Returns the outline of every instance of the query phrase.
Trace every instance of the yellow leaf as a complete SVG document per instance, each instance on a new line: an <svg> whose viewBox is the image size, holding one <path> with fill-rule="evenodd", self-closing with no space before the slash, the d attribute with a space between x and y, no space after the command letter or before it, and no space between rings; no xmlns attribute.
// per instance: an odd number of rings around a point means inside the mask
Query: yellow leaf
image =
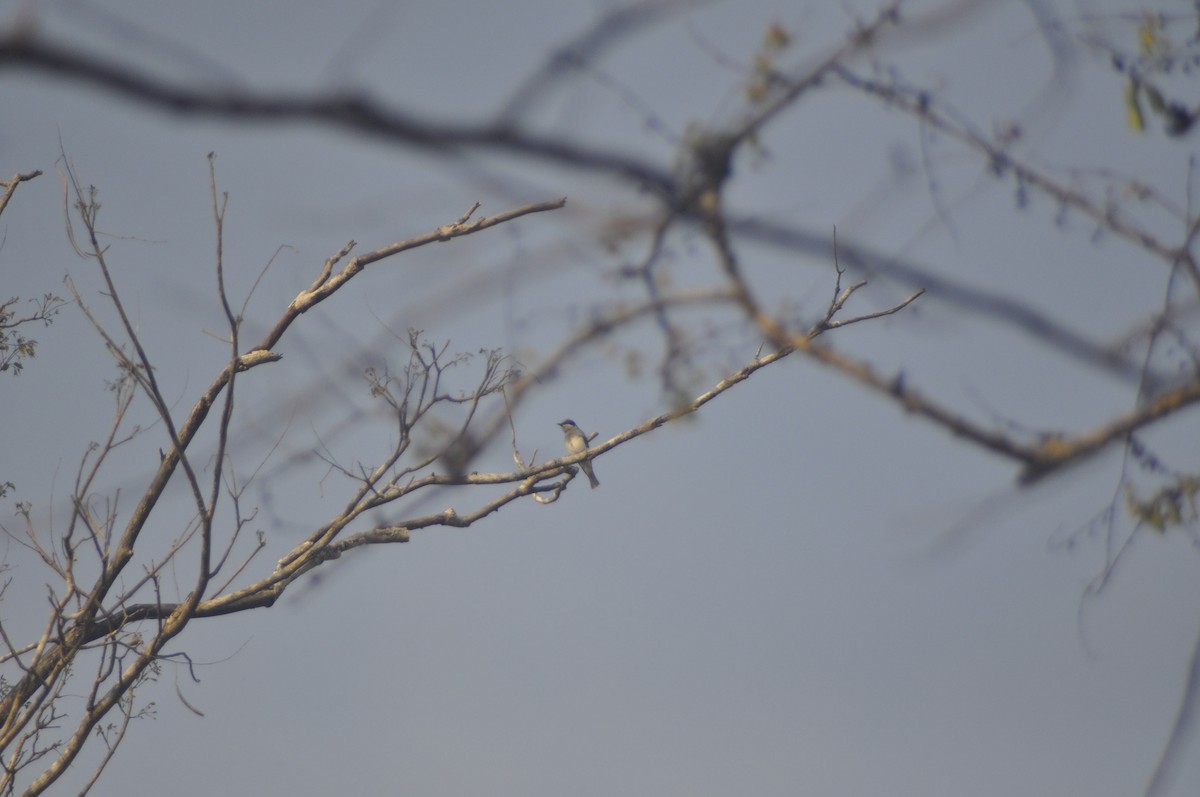
<svg viewBox="0 0 1200 797"><path fill-rule="evenodd" d="M1160 36L1163 25L1162 15L1146 13L1138 27L1138 35L1140 51L1143 56L1153 56L1163 48Z"/></svg>
<svg viewBox="0 0 1200 797"><path fill-rule="evenodd" d="M1134 81L1130 81L1125 92L1125 100L1127 115L1127 123L1132 131L1139 133L1144 131L1144 118L1140 107L1138 86Z"/></svg>

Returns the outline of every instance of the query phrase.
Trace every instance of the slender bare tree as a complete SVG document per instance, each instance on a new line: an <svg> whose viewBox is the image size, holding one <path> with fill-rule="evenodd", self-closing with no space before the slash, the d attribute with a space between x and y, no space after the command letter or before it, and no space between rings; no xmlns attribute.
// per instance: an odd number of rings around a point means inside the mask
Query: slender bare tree
<svg viewBox="0 0 1200 797"><path fill-rule="evenodd" d="M248 305L227 290L224 245L227 204L210 155L211 220L217 241L213 267L228 357L182 412L165 393L102 237L97 197L65 155L59 163L73 244L104 285L99 298L67 284L71 303L87 318L117 364L112 425L75 471L69 516L46 528L25 503L20 523L4 530L37 556L54 577L38 634L16 639L2 622L4 680L0 703L0 793L43 793L72 767L86 744L104 746L90 789L144 707L140 690L168 658L187 663L178 643L196 621L273 605L298 579L333 567L349 549L404 542L419 528L475 526L515 503L560 501L582 462L631 445L791 357L816 362L960 440L1012 461L1022 484L1035 483L1110 449L1122 449L1129 465L1114 504L1141 529L1196 532L1199 480L1194 463L1169 464L1151 452L1139 433L1200 403L1200 354L1192 343L1200 275L1195 252L1200 216L1192 205L1177 213L1177 234L1169 240L1129 206L1176 207L1153 188L1102 173L1065 178L1018 155L1021 130L985 130L886 62L889 48L936 32L976 10L970 1L916 14L899 0L856 22L847 38L798 66L786 65L792 36L778 24L769 25L745 75L746 112L733 124L689 130L668 166L534 132L521 123L563 78L561 53L519 88L496 118L475 124L439 123L354 93L282 96L157 77L128 62L90 55L22 28L0 38L0 71L26 70L122 97L156 110L198 118L327 127L428 152L466 151L514 156L577 171L612 174L654 199L654 210L619 227L623 283L638 286L638 300L611 304L580 324L539 362L527 366L500 349L464 356L430 334L410 330L396 335L401 361L367 371L368 390L390 424L389 446L375 461L342 459L326 447L314 453L338 478L340 509L274 563L263 562L248 491L272 450L246 457L231 441L245 385L269 378L280 362L279 345L315 306L420 248L485 235L516 220L551 225L570 198L550 197L485 216L477 204L438 227L363 252L353 240L314 266L312 282L266 323L262 339L246 339ZM737 159L752 157L760 139L808 96L833 90L906 116L926 135L936 135L1025 198L1033 194L1126 246L1157 269L1165 288L1161 309L1116 343L1088 338L1040 311L1032 301L988 294L862 243L736 213L727 199ZM1083 429L1053 431L973 415L897 370L887 372L839 341L838 330L906 311L933 297L1038 338L1082 366L1138 380L1133 405ZM582 352L648 321L662 340L656 366L667 408L577 454L548 460L521 449L514 412ZM1193 15L1141 20L1142 56L1121 57L1112 43L1083 37L1070 45L1105 55L1129 82L1128 109L1142 129L1149 113L1169 136L1187 136L1197 113L1159 87L1170 61L1194 52L1195 42L1174 43L1172 31L1197 22ZM760 247L819 256L828 266L828 298L817 318L801 320L759 288L747 262ZM756 345L736 367L696 389L692 361L703 342L683 331L696 312L730 314ZM158 462L127 513L96 490L119 451L153 425L161 438ZM591 63L672 4L647 4L612 13L563 51L581 63ZM716 267L708 284L675 287L667 266L670 244L682 238L703 249ZM168 487L182 487L190 499L190 523L166 545L146 541ZM1193 666L1159 773L1167 772L1188 729L1200 677ZM859 314L846 309L876 275L906 286L904 294ZM30 320L47 321L62 302L48 293L29 317L16 318L13 300L0 306L0 333ZM504 473L475 470L481 451L510 446L514 467ZM453 507L426 514L412 509L415 497L454 487ZM0 371L33 354L33 341L0 339ZM1168 372L1156 364L1167 346L1184 350L1183 364ZM39 175L30 171L4 183L1 213L18 185ZM1048 41L1063 41L1056 24L1035 14ZM140 401L149 406L153 421L133 417ZM1115 551L1098 583L1104 583L1121 553ZM165 585L167 571L182 584L177 592ZM1155 479L1132 478L1139 465Z"/></svg>

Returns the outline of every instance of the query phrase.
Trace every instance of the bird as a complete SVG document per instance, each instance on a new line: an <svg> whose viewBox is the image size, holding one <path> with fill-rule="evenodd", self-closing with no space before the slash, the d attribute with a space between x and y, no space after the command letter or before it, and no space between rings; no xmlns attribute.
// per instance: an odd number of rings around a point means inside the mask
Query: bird
<svg viewBox="0 0 1200 797"><path fill-rule="evenodd" d="M566 419L557 424L563 429L565 446L569 454L578 454L588 449L588 438L572 419ZM588 478L592 489L599 487L599 482L595 475L591 461L583 460L578 463L580 467Z"/></svg>

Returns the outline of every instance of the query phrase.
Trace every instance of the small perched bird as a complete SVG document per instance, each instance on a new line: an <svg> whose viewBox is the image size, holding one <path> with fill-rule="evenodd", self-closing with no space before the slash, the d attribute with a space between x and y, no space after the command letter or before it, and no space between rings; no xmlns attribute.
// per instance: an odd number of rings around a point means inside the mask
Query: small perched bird
<svg viewBox="0 0 1200 797"><path fill-rule="evenodd" d="M566 449L571 454L576 454L588 450L588 438L573 420L567 419L558 424L563 430ZM596 488L599 484L590 461L585 460L578 463L580 467L588 478L592 489Z"/></svg>

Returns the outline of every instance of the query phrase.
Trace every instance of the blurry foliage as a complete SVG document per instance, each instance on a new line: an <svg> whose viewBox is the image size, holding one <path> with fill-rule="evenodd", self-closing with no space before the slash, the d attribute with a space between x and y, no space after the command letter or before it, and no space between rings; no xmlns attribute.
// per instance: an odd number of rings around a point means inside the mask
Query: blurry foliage
<svg viewBox="0 0 1200 797"><path fill-rule="evenodd" d="M21 300L17 297L12 297L0 305L0 372L10 371L15 375L20 374L24 366L24 360L36 357L37 340L25 336L19 328L27 324L39 322L46 326L50 325L65 301L54 294L46 293L39 299L27 300L35 307L29 315L22 317L16 315L15 308Z"/></svg>
<svg viewBox="0 0 1200 797"><path fill-rule="evenodd" d="M1147 524L1156 531L1163 533L1173 528L1195 523L1198 518L1197 497L1200 493L1200 474L1185 474L1177 477L1174 482L1160 488L1148 498L1143 499L1138 496L1135 488L1128 481L1125 486L1125 498L1127 510L1130 516L1139 522Z"/></svg>
<svg viewBox="0 0 1200 797"><path fill-rule="evenodd" d="M1168 19L1164 14L1146 12L1137 28L1138 50L1136 55L1113 51L1112 67L1126 77L1125 100L1128 124L1134 132L1144 132L1146 125L1145 108L1159 118L1168 137L1180 137L1191 131L1200 114L1200 105L1188 103L1171 95L1162 84L1176 74L1191 77L1200 66L1200 28L1195 17L1182 15ZM1168 27L1180 27L1171 23L1187 23L1190 35L1181 41L1174 41L1168 34Z"/></svg>
<svg viewBox="0 0 1200 797"><path fill-rule="evenodd" d="M751 74L745 88L746 97L751 103L760 104L767 100L773 89L786 87L788 81L781 73L778 67L779 58L786 52L792 42L792 35L779 23L772 23L766 29L763 40L758 51L754 56Z"/></svg>
<svg viewBox="0 0 1200 797"><path fill-rule="evenodd" d="M1153 475L1160 486L1147 498L1141 497L1132 479L1126 479L1123 485L1126 512L1135 522L1148 525L1155 531L1164 533L1173 528L1182 528L1195 525L1200 518L1197 508L1197 499L1200 494L1200 474L1176 472L1170 468L1137 437L1131 437L1127 449L1143 471Z"/></svg>

